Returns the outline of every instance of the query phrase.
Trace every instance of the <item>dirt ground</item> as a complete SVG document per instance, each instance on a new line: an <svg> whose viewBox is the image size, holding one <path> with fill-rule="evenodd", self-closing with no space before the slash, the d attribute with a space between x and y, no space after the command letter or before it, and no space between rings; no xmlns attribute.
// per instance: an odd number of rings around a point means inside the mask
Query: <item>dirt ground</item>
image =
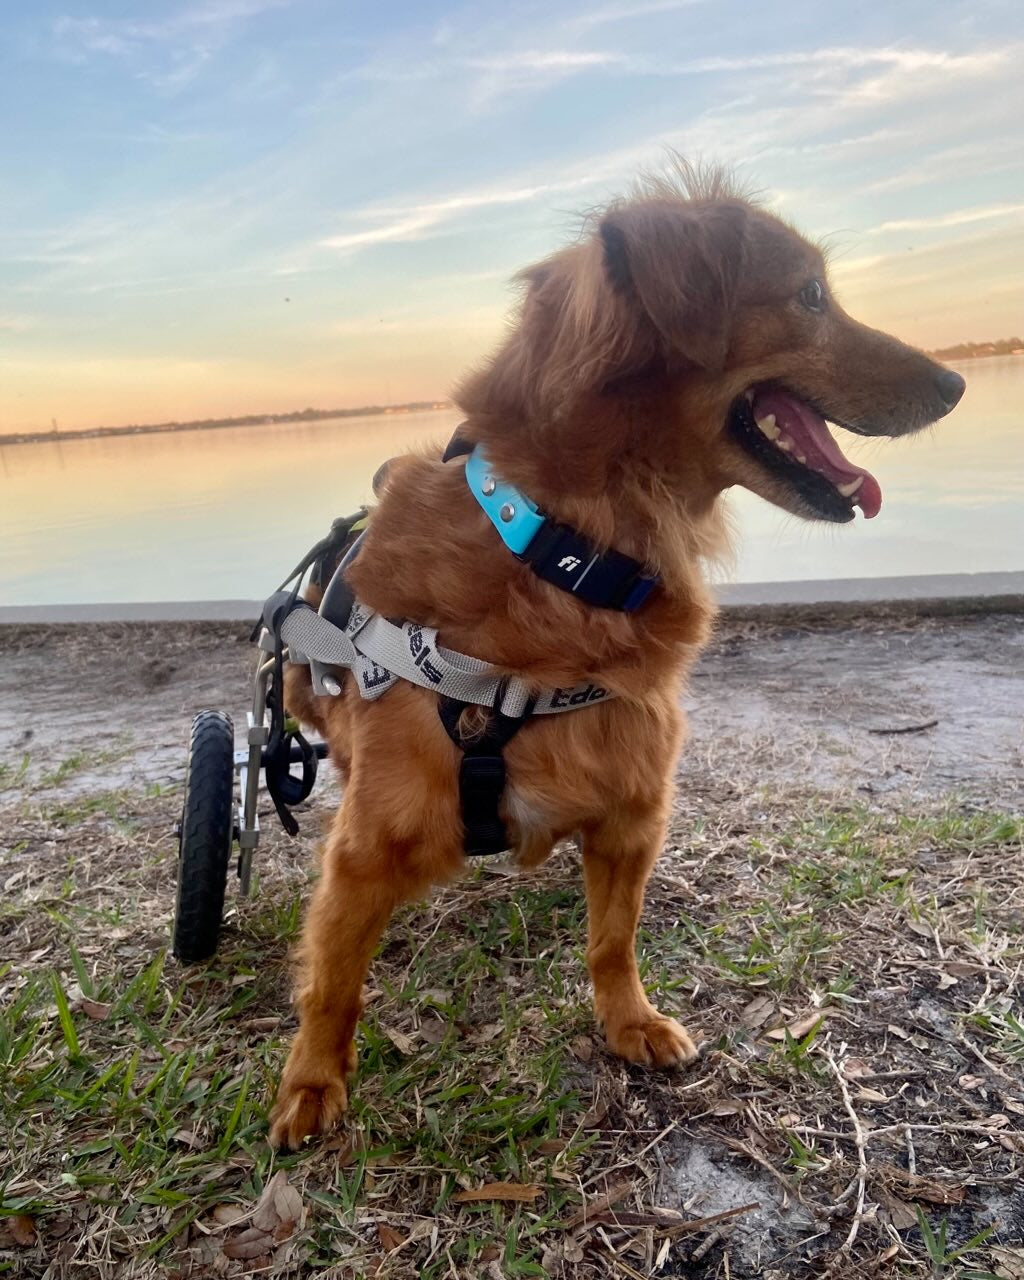
<svg viewBox="0 0 1024 1280"><path fill-rule="evenodd" d="M753 762L761 786L799 777L828 791L924 795L953 793L997 805L1020 797L1024 780L1024 620L1016 614L955 618L875 617L860 623L804 625L722 619L717 638L696 669L687 699L691 737L683 759L681 785L691 778L750 774ZM70 755L83 758L59 781L63 791L167 783L179 779L190 716L202 706L230 712L239 730L251 695L249 677L252 652L245 627L235 624L124 625L0 628L0 759L13 764L27 760L20 782L34 787Z"/></svg>
<svg viewBox="0 0 1024 1280"><path fill-rule="evenodd" d="M948 618L895 615L848 620L724 620L686 695L691 727L668 844L650 888L640 944L644 976L663 1008L680 1010L703 1044L700 1064L678 1076L645 1072L608 1057L588 1012L578 868L571 848L525 880L497 861L395 919L373 968L351 1119L338 1138L276 1164L265 1149L265 1106L291 1030L287 962L321 829L337 797L329 776L319 783L299 841L290 843L266 814L256 897L231 901L219 963L211 970L184 970L164 957L173 893L173 837L190 715L204 705L226 710L243 726L252 654L245 628L225 625L0 628L0 1074L0 1107L11 1157L0 1178L0 1271L41 1280L263 1275L497 1280L518 1275L722 1278L852 1276L1022 1280L1024 1269L1024 1030L1019 999L1024 957L1024 619L1011 613Z"/></svg>

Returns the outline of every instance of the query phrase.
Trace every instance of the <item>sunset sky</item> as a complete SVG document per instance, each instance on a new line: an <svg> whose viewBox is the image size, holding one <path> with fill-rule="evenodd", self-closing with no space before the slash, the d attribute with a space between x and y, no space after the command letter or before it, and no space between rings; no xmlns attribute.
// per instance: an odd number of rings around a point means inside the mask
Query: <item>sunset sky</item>
<svg viewBox="0 0 1024 1280"><path fill-rule="evenodd" d="M854 314L926 347L1024 330L1024 33L1018 0L833 0L784 0L595 0L585 3L316 0L178 0L146 3L38 0L5 6L0 54L0 280L0 430L198 417L438 397L501 336L512 272L571 237L580 213L623 189L641 166L658 167L667 148L736 165L788 219L832 245L834 282Z"/></svg>

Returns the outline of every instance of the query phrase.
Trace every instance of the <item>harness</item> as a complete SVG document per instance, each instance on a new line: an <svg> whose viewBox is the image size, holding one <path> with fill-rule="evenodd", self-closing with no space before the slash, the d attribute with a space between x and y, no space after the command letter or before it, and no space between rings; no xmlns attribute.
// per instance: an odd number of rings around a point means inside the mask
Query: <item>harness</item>
<svg viewBox="0 0 1024 1280"><path fill-rule="evenodd" d="M440 645L436 629L379 615L357 600L344 574L361 547L369 514L364 507L356 516L339 519L265 604L259 630L259 644L275 661L274 697L269 697L271 732L266 754L267 785L281 820L292 835L299 829L289 808L309 796L316 774L316 753L293 722L286 721L282 698L283 655L294 665L309 665L314 694L338 697L342 690L338 669L350 670L362 699L376 700L402 679L437 692L439 718L447 734L461 752L459 786L465 853L477 857L504 851L509 841L499 812L506 779L503 748L531 717L572 711L607 700L613 694L593 681L545 691L484 661ZM632 612L646 602L659 578L640 562L615 550L601 550L583 534L546 516L527 496L495 475L483 450L456 433L442 457L445 462L465 457L467 485L508 548L541 578L593 606ZM312 582L327 584L318 610L298 597L307 569L313 565ZM484 730L465 734L462 714L474 704L488 709ZM298 757L302 763L302 778L291 776L288 763Z"/></svg>

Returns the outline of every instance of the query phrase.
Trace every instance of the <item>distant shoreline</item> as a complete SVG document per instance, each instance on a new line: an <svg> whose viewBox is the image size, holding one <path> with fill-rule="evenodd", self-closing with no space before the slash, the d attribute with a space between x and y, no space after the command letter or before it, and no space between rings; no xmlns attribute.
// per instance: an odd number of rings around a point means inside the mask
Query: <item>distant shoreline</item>
<svg viewBox="0 0 1024 1280"><path fill-rule="evenodd" d="M313 422L341 418L394 416L415 412L444 411L454 408L450 401L425 401L386 406L377 405L348 409L319 410L310 408L283 414L256 414L224 419L60 430L8 432L0 434L0 447L24 444L194 431L217 430L226 428ZM994 343L965 343L956 347L926 352L934 358L954 362L1010 356L1024 357L1024 347L1019 339L1008 339Z"/></svg>
<svg viewBox="0 0 1024 1280"><path fill-rule="evenodd" d="M284 414L262 414L223 419L61 430L56 428L46 431L28 431L0 434L0 447L12 445L194 431L217 430L228 428L315 422L324 420L342 418L400 416L408 413L450 410L453 406L449 401L429 401L386 406L366 406L354 409L335 409L329 410L307 409Z"/></svg>

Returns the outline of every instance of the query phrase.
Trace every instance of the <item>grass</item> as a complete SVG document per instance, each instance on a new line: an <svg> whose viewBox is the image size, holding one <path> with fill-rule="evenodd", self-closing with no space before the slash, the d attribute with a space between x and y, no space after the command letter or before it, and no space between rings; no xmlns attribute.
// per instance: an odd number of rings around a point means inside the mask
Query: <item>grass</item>
<svg viewBox="0 0 1024 1280"><path fill-rule="evenodd" d="M493 864L393 920L371 972L350 1116L335 1136L282 1159L266 1148L266 1111L292 1030L287 963L308 882L305 860L270 827L258 857L260 893L233 906L220 955L208 968L182 969L165 950L173 890L174 789L85 793L61 801L35 794L4 814L10 842L0 880L15 880L0 909L0 1120L9 1140L0 1179L0 1266L19 1276L77 1274L151 1276L235 1274L411 1277L673 1275L865 1275L970 1278L1016 1247L1024 1221L1018 1185L1024 1153L1024 1030L1015 989L1021 964L1021 822L1011 815L950 808L904 815L793 796L705 803L701 823L676 822L671 857L653 879L641 942L642 973L654 999L701 1031L705 1054L689 1074L654 1075L611 1059L593 1028L581 949L586 925L574 853L562 852L537 875L520 878ZM304 1206L298 1221L267 1218L281 1171ZM466 1201L460 1194L497 1182L530 1199ZM739 1194L759 1208L695 1231L684 1224L736 1208ZM864 1166L835 1072L840 1070L865 1137ZM867 1208L851 1251L843 1251L860 1188ZM305 845L315 844L316 816L304 822Z"/></svg>

